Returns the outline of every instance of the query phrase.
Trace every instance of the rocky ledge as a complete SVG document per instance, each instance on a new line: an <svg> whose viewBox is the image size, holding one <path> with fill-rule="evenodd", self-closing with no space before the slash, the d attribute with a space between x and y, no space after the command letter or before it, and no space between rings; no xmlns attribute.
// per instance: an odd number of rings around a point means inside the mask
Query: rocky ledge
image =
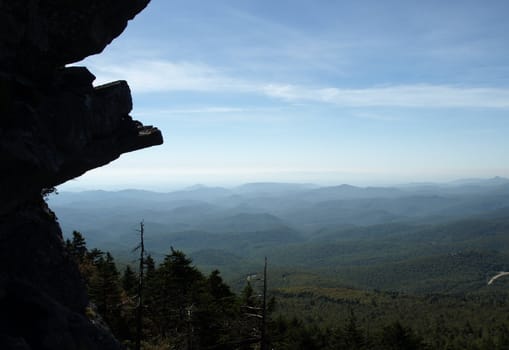
<svg viewBox="0 0 509 350"><path fill-rule="evenodd" d="M0 349L115 349L122 348L107 330L88 318L85 313L88 302L84 286L76 266L67 256L63 245L62 234L56 219L41 197L42 189L52 187L79 176L91 169L102 166L116 159L123 153L163 143L161 132L155 127L145 126L131 117L132 101L128 84L123 80L97 87L93 87L94 75L83 67L64 67L89 55L98 53L125 29L128 22L148 4L149 0L0 0L0 162L1 166L0 191L2 197L0 211Z"/></svg>

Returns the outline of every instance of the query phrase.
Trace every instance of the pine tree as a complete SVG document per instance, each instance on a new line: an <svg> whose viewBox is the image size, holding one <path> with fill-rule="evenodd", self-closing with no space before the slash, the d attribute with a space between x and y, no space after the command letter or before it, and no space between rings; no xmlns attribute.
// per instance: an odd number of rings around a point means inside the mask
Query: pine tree
<svg viewBox="0 0 509 350"><path fill-rule="evenodd" d="M121 280L122 289L124 290L129 297L133 297L136 295L137 291L138 282L138 278L136 274L131 268L128 264L123 273Z"/></svg>
<svg viewBox="0 0 509 350"><path fill-rule="evenodd" d="M145 274L148 281L151 277L155 276L155 272L156 268L155 266L155 262L151 255L149 253L146 258L145 260L146 272Z"/></svg>
<svg viewBox="0 0 509 350"><path fill-rule="evenodd" d="M224 349L229 348L225 345L237 339L232 333L232 329L236 318L239 313L236 295L231 291L229 286L225 284L218 270L215 270L207 277L205 293L201 293L200 304L200 308L195 311L196 322L200 331L199 339L201 344L206 345L217 345L221 344Z"/></svg>
<svg viewBox="0 0 509 350"><path fill-rule="evenodd" d="M422 348L421 340L415 336L410 328L403 327L399 321L397 321L383 328L382 335L380 340L381 348L389 350L416 350Z"/></svg>
<svg viewBox="0 0 509 350"><path fill-rule="evenodd" d="M243 305L250 306L250 307L255 306L254 294L254 290L250 282L248 282L244 288L241 293L241 302Z"/></svg>
<svg viewBox="0 0 509 350"><path fill-rule="evenodd" d="M155 262L151 255L148 255L145 259L144 289L144 305L145 309L143 322L144 326L144 334L145 338L157 338L160 334L160 330L157 324L159 304L157 300L159 292Z"/></svg>
<svg viewBox="0 0 509 350"><path fill-rule="evenodd" d="M154 311L155 321L158 325L160 334L165 337L172 337L175 343L188 344L193 341L193 336L189 333L194 333L193 326L195 311L199 305L199 296L203 291L205 284L205 278L201 272L192 265L192 260L186 257L183 252L171 248L171 252L165 258L163 262L156 271L155 282L157 288L154 289Z"/></svg>
<svg viewBox="0 0 509 350"><path fill-rule="evenodd" d="M340 349L357 350L366 348L366 340L354 314L353 310L350 310L349 316L345 324L342 329L338 329L334 332L333 337L333 349Z"/></svg>
<svg viewBox="0 0 509 350"><path fill-rule="evenodd" d="M216 302L222 301L226 299L231 299L234 295L229 286L225 284L220 274L219 270L215 269L217 270L212 271L207 280L208 284L208 290Z"/></svg>
<svg viewBox="0 0 509 350"><path fill-rule="evenodd" d="M72 231L72 240L66 239L66 248L71 257L79 264L82 263L85 258L88 251L86 246L86 242L82 234L78 231Z"/></svg>
<svg viewBox="0 0 509 350"><path fill-rule="evenodd" d="M94 264L96 268L89 281L89 294L91 299L95 304L99 313L103 317L106 322L112 329L114 333L117 330L120 323L121 299L121 291L119 277L119 273L115 265L114 260L110 253L107 251L105 258L103 254L96 257Z"/></svg>

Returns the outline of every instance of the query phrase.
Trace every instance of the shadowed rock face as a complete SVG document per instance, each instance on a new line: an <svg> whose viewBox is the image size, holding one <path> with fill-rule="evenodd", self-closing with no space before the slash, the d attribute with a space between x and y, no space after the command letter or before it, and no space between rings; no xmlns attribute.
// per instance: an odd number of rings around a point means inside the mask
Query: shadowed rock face
<svg viewBox="0 0 509 350"><path fill-rule="evenodd" d="M26 0L10 1L0 0L0 24L7 28L0 30L0 111L1 115L0 136L0 161L2 169L0 214L8 212L27 198L38 194L42 188L55 186L80 175L86 171L106 164L126 152L162 143L161 133L155 128L143 126L129 116L132 106L131 96L127 82L115 82L104 86L93 88L92 83L95 78L86 68L78 67L63 68L64 65L101 51L115 37L121 33L130 19L147 4L147 0L87 1Z"/></svg>
<svg viewBox="0 0 509 350"><path fill-rule="evenodd" d="M117 158L123 153L162 143L161 134L158 129L144 126L129 116L132 106L130 90L125 80L94 88L91 84L95 77L84 67L72 67L54 70L51 78L41 83L24 82L14 79L3 79L2 86L4 94L2 106L2 119L0 145L0 160L3 172L0 190L4 198L0 206L0 213L8 212L26 198L38 195L41 189L54 186L81 175L88 170L104 165Z"/></svg>
<svg viewBox="0 0 509 350"><path fill-rule="evenodd" d="M85 315L88 299L77 268L65 252L60 228L54 216L41 198L41 189L54 186L81 175L88 170L107 164L124 153L162 143L162 135L156 127L144 126L129 115L132 105L130 89L124 80L93 88L92 84L95 78L85 67L63 67L100 51L125 29L127 22L146 6L150 0L0 0L0 193L2 197L0 206L0 349L114 349L121 348L108 331L90 321Z"/></svg>
<svg viewBox="0 0 509 350"><path fill-rule="evenodd" d="M125 29L128 20L132 18L148 4L150 0L110 0L106 1L90 0L1 0L0 5L0 38L1 66L12 72L24 72L31 77L43 74L52 69L69 63L76 62L90 55L98 53Z"/></svg>

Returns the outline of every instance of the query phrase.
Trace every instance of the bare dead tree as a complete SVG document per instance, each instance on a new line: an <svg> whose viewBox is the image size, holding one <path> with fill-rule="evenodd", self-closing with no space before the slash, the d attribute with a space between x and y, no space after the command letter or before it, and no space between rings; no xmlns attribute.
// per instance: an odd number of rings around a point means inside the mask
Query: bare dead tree
<svg viewBox="0 0 509 350"><path fill-rule="evenodd" d="M144 235L144 224L143 219L140 223L140 228L138 231L140 234L140 242L136 250L140 251L139 263L138 286L137 296L136 311L136 335L135 350L141 350L141 345L143 326L143 298L144 276L145 258Z"/></svg>

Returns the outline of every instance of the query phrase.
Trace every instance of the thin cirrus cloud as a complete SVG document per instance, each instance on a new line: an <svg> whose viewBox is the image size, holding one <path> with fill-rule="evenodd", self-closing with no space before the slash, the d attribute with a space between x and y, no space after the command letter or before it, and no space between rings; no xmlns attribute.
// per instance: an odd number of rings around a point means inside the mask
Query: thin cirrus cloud
<svg viewBox="0 0 509 350"><path fill-rule="evenodd" d="M497 108L504 109L509 108L509 89L502 88L423 84L403 85L394 85L360 88L314 87L293 84L267 83L232 77L218 69L205 64L201 64L185 62L173 62L165 60L137 60L122 64L101 64L97 62L91 62L90 67L98 77L97 84L120 79L126 79L135 93L172 92L178 91L212 93L240 93L261 95L289 102L309 102L331 104L349 107L369 107L440 108Z"/></svg>
<svg viewBox="0 0 509 350"><path fill-rule="evenodd" d="M292 85L279 85L269 84L264 89L267 95L291 101L308 101L328 103L352 107L373 107L378 106L382 107L453 108L509 108L509 90L496 88L477 88L422 84L412 85L400 85L359 89L323 88L310 88Z"/></svg>
<svg viewBox="0 0 509 350"><path fill-rule="evenodd" d="M243 88L238 82L218 72L214 69L206 65L186 62L173 62L162 60L135 60L127 63L119 64L104 63L93 61L89 65L98 78L96 83L100 84L116 80L127 80L132 90L138 93L145 93L173 91L194 91L201 92L224 91Z"/></svg>
<svg viewBox="0 0 509 350"><path fill-rule="evenodd" d="M207 114L205 115L214 114L229 114L244 113L252 111L252 109L244 108L233 107L223 106L214 106L210 107L185 108L165 109L155 109L147 108L137 111L138 116L156 115L161 116L183 115L194 114L200 115Z"/></svg>

